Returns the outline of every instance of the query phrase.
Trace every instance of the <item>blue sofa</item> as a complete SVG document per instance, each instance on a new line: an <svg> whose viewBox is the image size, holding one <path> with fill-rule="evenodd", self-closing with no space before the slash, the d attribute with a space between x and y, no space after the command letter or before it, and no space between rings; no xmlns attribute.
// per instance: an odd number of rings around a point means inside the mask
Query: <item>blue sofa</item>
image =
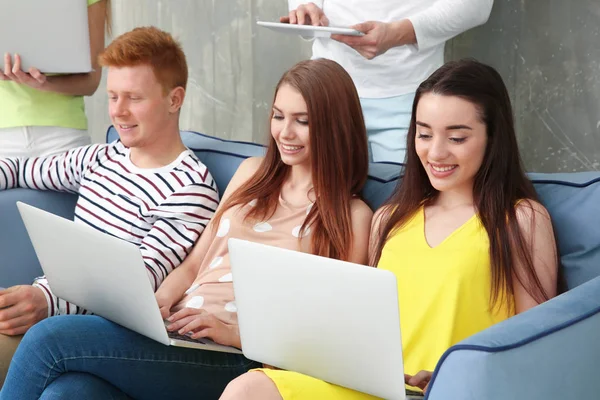
<svg viewBox="0 0 600 400"><path fill-rule="evenodd" d="M530 174L543 202L552 216L559 242L559 249L569 291L554 299L471 337L449 349L437 365L427 398L431 400L445 399L478 400L536 399L543 400L590 399L600 398L600 380L595 375L600 369L600 248L600 172L586 172L567 174ZM15 189L0 192L0 286L29 283L41 270L14 204L19 200L72 219L76 197L67 194ZM186 130L181 134L185 144L195 152L211 171L222 194L239 163L247 157L264 154L264 147L255 144L222 140ZM400 165L391 163L370 164L369 178L363 193L368 204L375 210L390 194L399 180ZM117 139L115 129L109 128L106 141Z"/></svg>

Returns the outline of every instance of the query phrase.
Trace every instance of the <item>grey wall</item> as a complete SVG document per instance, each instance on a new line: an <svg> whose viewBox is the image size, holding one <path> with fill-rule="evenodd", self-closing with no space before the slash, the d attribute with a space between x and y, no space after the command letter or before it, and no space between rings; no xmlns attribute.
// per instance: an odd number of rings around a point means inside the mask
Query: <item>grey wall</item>
<svg viewBox="0 0 600 400"><path fill-rule="evenodd" d="M154 25L170 32L182 43L189 66L189 79L186 98L181 117L181 129L191 129L224 138L261 142L265 142L268 114L274 87L282 73L296 62L310 56L310 46L295 36L282 36L255 25L256 19L275 20L281 15L287 14L287 2L282 0L113 0L113 37L139 26ZM95 142L103 142L105 130L111 124L107 114L107 100L104 77L98 92L85 102L90 123L90 131Z"/></svg>
<svg viewBox="0 0 600 400"><path fill-rule="evenodd" d="M449 43L446 48L446 58L454 59L466 56L473 56L496 67L504 78L511 95L522 154L528 170L542 172L600 170L600 0L496 0L490 19L486 25L466 33Z"/></svg>
<svg viewBox="0 0 600 400"><path fill-rule="evenodd" d="M512 98L523 157L529 170L551 172L559 171L600 170L600 0L496 0L489 22L449 42L446 48L446 58L451 59L473 56L496 67L504 78ZM182 113L181 127L208 133L219 137L263 142L267 131L267 117L274 86L283 72L297 61L310 56L310 45L294 36L279 35L255 25L257 19L273 21L288 11L286 0L113 0L114 36L141 25L154 25L171 32L182 42L190 68L190 78L186 102ZM107 114L107 101L103 82L97 93L86 101L91 133L95 141L102 141L105 129L110 123Z"/></svg>

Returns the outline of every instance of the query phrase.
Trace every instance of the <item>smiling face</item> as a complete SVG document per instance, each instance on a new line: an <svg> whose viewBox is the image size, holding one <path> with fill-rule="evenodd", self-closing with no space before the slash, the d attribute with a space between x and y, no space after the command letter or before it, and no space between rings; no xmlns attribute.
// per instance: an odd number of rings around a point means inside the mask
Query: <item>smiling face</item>
<svg viewBox="0 0 600 400"><path fill-rule="evenodd" d="M308 116L306 103L299 91L289 85L285 84L278 89L273 108L273 115L271 121L271 134L277 145L282 160L286 165L293 166L297 165L310 166L310 140L309 133Z"/></svg>
<svg viewBox="0 0 600 400"><path fill-rule="evenodd" d="M107 88L109 100L109 115L119 134L121 140L125 146L133 148L141 148L161 144L165 139L165 132L171 130L175 117L175 124L178 117L177 112L183 99L183 88L177 88L165 95L162 85L158 81L150 66L146 65L139 65L131 67L109 67L107 77Z"/></svg>
<svg viewBox="0 0 600 400"><path fill-rule="evenodd" d="M428 176L433 187L440 192L462 190L472 191L474 179L482 164L486 149L487 139L486 125L482 122L477 107L472 103L457 96L445 96L426 92L420 99L416 111L416 129L415 146L416 152Z"/></svg>

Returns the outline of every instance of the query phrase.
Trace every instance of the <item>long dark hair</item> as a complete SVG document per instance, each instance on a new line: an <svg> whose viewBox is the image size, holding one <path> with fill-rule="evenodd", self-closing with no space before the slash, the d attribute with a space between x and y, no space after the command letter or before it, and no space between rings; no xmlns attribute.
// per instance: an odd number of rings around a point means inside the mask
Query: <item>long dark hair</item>
<svg viewBox="0 0 600 400"><path fill-rule="evenodd" d="M511 104L507 90L500 75L491 67L471 59L449 62L442 66L418 87L412 109L412 116L408 133L404 176L395 192L386 204L388 212L380 223L379 241L375 246L371 264L376 265L380 258L383 247L394 231L402 227L422 206L431 205L439 193L432 185L416 153L415 147L416 125L416 113L420 98L427 92L445 96L456 96L466 100L477 106L480 120L485 124L488 138L483 162L474 179L473 196L475 209L489 237L489 250L491 265L491 289L490 306L494 307L504 303L514 308L514 279L518 280L536 301L543 302L549 298L535 271L530 249L519 226L515 205L531 206L531 201L539 201L533 185L524 172L516 138ZM515 271L514 260L519 260L522 265L522 271Z"/></svg>
<svg viewBox="0 0 600 400"><path fill-rule="evenodd" d="M299 91L306 103L308 116L312 174L312 179L316 200L301 228L301 233L310 226L311 234L311 249L314 254L345 260L350 257L352 246L351 201L353 197L358 197L367 179L368 167L368 152L366 131L359 98L352 80L346 71L334 61L319 59L300 62L284 74L276 86L273 103L280 87L287 84ZM282 162L275 140L271 136L265 157L255 174L233 194L214 217L216 228L225 210L237 205L246 204L255 199L257 203L247 216L261 220L270 217L276 209L280 192L291 168Z"/></svg>

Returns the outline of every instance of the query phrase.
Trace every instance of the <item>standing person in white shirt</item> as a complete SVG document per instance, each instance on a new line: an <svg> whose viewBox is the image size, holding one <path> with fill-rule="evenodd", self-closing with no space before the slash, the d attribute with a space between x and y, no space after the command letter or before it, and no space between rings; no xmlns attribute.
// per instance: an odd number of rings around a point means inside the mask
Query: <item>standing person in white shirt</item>
<svg viewBox="0 0 600 400"><path fill-rule="evenodd" d="M314 40L312 58L326 58L338 62L349 72L358 90L368 132L371 162L387 161L402 162L405 156L406 138L415 90L420 83L444 63L444 42L461 33L486 22L491 11L493 0L318 0L308 3L304 0L288 0L289 15L281 18L282 22L320 26L349 26L364 33L364 36L333 35L329 38L318 38Z"/></svg>

